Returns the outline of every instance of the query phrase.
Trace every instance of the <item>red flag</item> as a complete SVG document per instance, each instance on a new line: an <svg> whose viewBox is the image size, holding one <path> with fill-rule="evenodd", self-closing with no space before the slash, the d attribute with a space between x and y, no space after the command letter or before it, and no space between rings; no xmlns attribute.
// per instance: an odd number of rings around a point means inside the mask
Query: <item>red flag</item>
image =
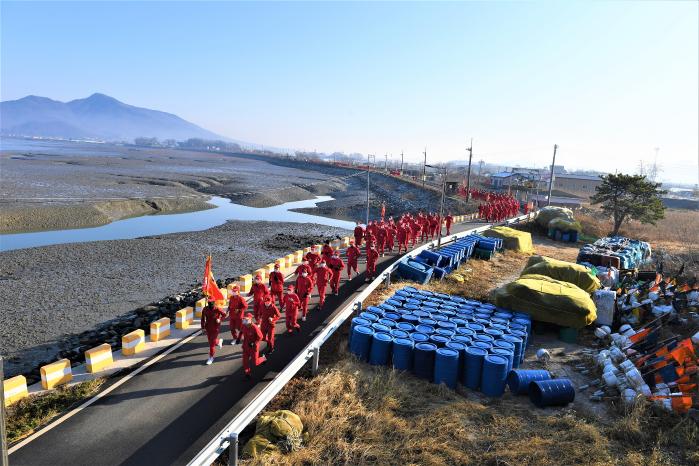
<svg viewBox="0 0 699 466"><path fill-rule="evenodd" d="M202 285L202 291L204 295L216 301L225 299L223 295L217 285L211 269L211 256L209 255L206 260L205 267L204 277Z"/></svg>

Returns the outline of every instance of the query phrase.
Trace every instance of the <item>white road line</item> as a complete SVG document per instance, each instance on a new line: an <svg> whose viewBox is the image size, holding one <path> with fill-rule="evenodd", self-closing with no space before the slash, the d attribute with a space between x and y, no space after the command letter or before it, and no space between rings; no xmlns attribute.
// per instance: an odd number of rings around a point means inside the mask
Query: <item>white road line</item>
<svg viewBox="0 0 699 466"><path fill-rule="evenodd" d="M9 449L7 454L11 454L23 447L50 430L59 425L117 388L138 374L157 362L161 359L202 333L200 330L189 336L172 346L162 353L148 361L142 366L130 373L126 375L109 387L99 393L76 408L57 419L38 431L34 433Z"/></svg>

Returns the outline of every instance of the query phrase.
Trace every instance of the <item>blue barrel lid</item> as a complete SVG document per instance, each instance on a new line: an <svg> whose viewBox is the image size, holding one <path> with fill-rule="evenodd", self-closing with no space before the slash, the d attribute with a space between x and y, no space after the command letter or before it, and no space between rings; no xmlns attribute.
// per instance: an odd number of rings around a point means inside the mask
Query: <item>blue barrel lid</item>
<svg viewBox="0 0 699 466"><path fill-rule="evenodd" d="M392 328L396 326L396 321L386 318L382 318L380 319L379 319L378 323L388 326L390 328Z"/></svg>
<svg viewBox="0 0 699 466"><path fill-rule="evenodd" d="M523 338L527 338L528 335L526 331L525 330L513 329L515 330L510 330L510 334L516 336L522 337Z"/></svg>
<svg viewBox="0 0 699 466"><path fill-rule="evenodd" d="M451 358L458 359L459 355L459 354L458 350L446 347L441 347L443 348L438 348L436 351L438 355Z"/></svg>
<svg viewBox="0 0 699 466"><path fill-rule="evenodd" d="M402 306L402 301L397 300L392 298L393 299L390 299L386 300L386 304L388 304L394 307L395 308Z"/></svg>
<svg viewBox="0 0 699 466"><path fill-rule="evenodd" d="M359 326L355 326L353 331L356 332L371 335L374 333L374 329L370 327L358 325Z"/></svg>
<svg viewBox="0 0 699 466"><path fill-rule="evenodd" d="M377 306L370 306L364 309L365 312L370 312L379 315L383 315L384 311L383 309Z"/></svg>
<svg viewBox="0 0 699 466"><path fill-rule="evenodd" d="M390 327L380 323L373 323L371 326L372 328L378 332L382 332L387 333L390 331Z"/></svg>
<svg viewBox="0 0 699 466"><path fill-rule="evenodd" d="M371 321L362 317L355 317L352 319L352 323L353 323L356 325L363 325L367 326L371 325Z"/></svg>
<svg viewBox="0 0 699 466"><path fill-rule="evenodd" d="M401 315L400 313L391 312L387 312L384 316L385 318L390 319L396 321L399 319L400 319Z"/></svg>
<svg viewBox="0 0 699 466"><path fill-rule="evenodd" d="M373 322L378 321L379 317L379 316L370 312L363 312L358 316Z"/></svg>
<svg viewBox="0 0 699 466"><path fill-rule="evenodd" d="M419 322L419 317L411 313L406 313L401 316L401 320L402 319L409 322L414 324L415 323Z"/></svg>
<svg viewBox="0 0 699 466"><path fill-rule="evenodd" d="M509 324L509 319L502 318L498 317L491 317L490 320L492 325L496 325L494 324L500 325L504 325Z"/></svg>
<svg viewBox="0 0 699 466"><path fill-rule="evenodd" d="M394 338L394 342L393 340L394 345L408 346L413 347L414 343L412 339L406 338Z"/></svg>
<svg viewBox="0 0 699 466"><path fill-rule="evenodd" d="M434 319L426 317L420 317L419 320L420 324L432 326L436 325L437 322Z"/></svg>
<svg viewBox="0 0 699 466"><path fill-rule="evenodd" d="M430 341L437 342L444 344L450 341L451 340L447 337L443 335L438 334L434 334L429 337Z"/></svg>
<svg viewBox="0 0 699 466"><path fill-rule="evenodd" d="M515 343L505 340L500 339L502 340L496 340L494 343L494 347L508 349L514 351L515 347Z"/></svg>
<svg viewBox="0 0 699 466"><path fill-rule="evenodd" d="M489 323L490 321L490 315L489 315L485 313L477 312L473 315L478 319L483 319L487 322Z"/></svg>
<svg viewBox="0 0 699 466"><path fill-rule="evenodd" d="M525 331L527 330L527 326L523 324L515 322L511 322L508 327L512 330L521 330Z"/></svg>
<svg viewBox="0 0 699 466"><path fill-rule="evenodd" d="M438 314L434 313L436 314L432 314L432 319L436 321L437 323L444 322L448 321L448 317L444 316L445 315Z"/></svg>
<svg viewBox="0 0 699 466"><path fill-rule="evenodd" d="M449 338L453 337L456 334L453 330L445 328L437 328L435 332L437 334L445 336Z"/></svg>
<svg viewBox="0 0 699 466"><path fill-rule="evenodd" d="M402 290L410 293L414 293L418 291L416 288L410 286L406 286L402 288Z"/></svg>
<svg viewBox="0 0 699 466"><path fill-rule="evenodd" d="M470 346L466 348L466 353L469 354L476 356L485 356L488 354L486 349L474 346Z"/></svg>
<svg viewBox="0 0 699 466"><path fill-rule="evenodd" d="M421 342L415 344L415 348L416 350L427 351L434 351L438 348L435 344L427 342Z"/></svg>
<svg viewBox="0 0 699 466"><path fill-rule="evenodd" d="M415 325L415 330L420 333L430 334L434 333L434 327L424 324L420 324L416 326Z"/></svg>
<svg viewBox="0 0 699 466"><path fill-rule="evenodd" d="M498 354L487 354L484 359L488 362L488 363L496 365L502 365L506 366L508 365L508 361L507 357L502 356Z"/></svg>
<svg viewBox="0 0 699 466"><path fill-rule="evenodd" d="M414 329L414 325L408 322L399 322L396 324L396 328L401 330L408 331L413 331Z"/></svg>
<svg viewBox="0 0 699 466"><path fill-rule="evenodd" d="M397 329L393 329L390 331L390 335L395 338L407 338L409 337L409 333L403 330Z"/></svg>
<svg viewBox="0 0 699 466"><path fill-rule="evenodd" d="M502 318L508 320L512 318L513 316L514 315L510 312L506 311L496 311L494 314L495 317Z"/></svg>
<svg viewBox="0 0 699 466"><path fill-rule="evenodd" d="M412 293L410 293L404 290L405 289L399 289L401 290L397 290L394 294L394 296L408 297L412 295Z"/></svg>
<svg viewBox="0 0 699 466"><path fill-rule="evenodd" d="M407 304L414 305L419 305L421 304L421 300L414 298L411 298L407 299Z"/></svg>
<svg viewBox="0 0 699 466"><path fill-rule="evenodd" d="M500 355L506 358L509 358L510 356L514 356L514 352L513 349L508 349L500 347L494 347L489 350L491 354L496 355Z"/></svg>
<svg viewBox="0 0 699 466"><path fill-rule="evenodd" d="M453 323L458 327L461 327L466 326L467 322L467 321L459 317L451 317L450 316L449 321Z"/></svg>
<svg viewBox="0 0 699 466"><path fill-rule="evenodd" d="M392 341L393 339L391 335L387 333L381 332L377 332L376 334L375 332L373 338L377 340L386 341Z"/></svg>
<svg viewBox="0 0 699 466"><path fill-rule="evenodd" d="M518 343L522 344L524 340L520 337L515 335L504 335L499 339L503 341L508 341L512 343Z"/></svg>
<svg viewBox="0 0 699 466"><path fill-rule="evenodd" d="M430 317L430 313L420 309L413 311L413 314L417 316L422 318L423 317L429 318Z"/></svg>
<svg viewBox="0 0 699 466"><path fill-rule="evenodd" d="M443 299L450 299L451 297L451 295L443 293L435 293L435 297L436 296Z"/></svg>
<svg viewBox="0 0 699 466"><path fill-rule="evenodd" d="M495 339L492 335L484 334L476 334L472 339L475 341L493 342Z"/></svg>
<svg viewBox="0 0 699 466"><path fill-rule="evenodd" d="M465 335L455 335L450 339L454 342L458 342L462 343L467 346L470 346L472 342L471 338Z"/></svg>
<svg viewBox="0 0 699 466"><path fill-rule="evenodd" d="M495 337L499 337L503 335L503 331L498 329L492 328L486 328L485 330L484 328L484 333L491 336Z"/></svg>
<svg viewBox="0 0 699 466"><path fill-rule="evenodd" d="M476 335L476 331L470 328L466 327L457 327L456 332L461 335L472 336Z"/></svg>
<svg viewBox="0 0 699 466"><path fill-rule="evenodd" d="M395 307L391 305L384 302L384 303L379 304L379 306L378 307L386 311L395 311L396 309Z"/></svg>
<svg viewBox="0 0 699 466"><path fill-rule="evenodd" d="M448 309L448 308L443 307L440 309L440 313L445 316L449 318L456 316L456 310L452 309Z"/></svg>
<svg viewBox="0 0 699 466"><path fill-rule="evenodd" d="M483 331L485 328L482 324L474 322L475 323L471 323L467 324L466 328L468 328L476 332Z"/></svg>
<svg viewBox="0 0 699 466"><path fill-rule="evenodd" d="M449 321L440 321L438 322L437 323L438 327L450 329L455 329L457 326L457 324L453 322Z"/></svg>
<svg viewBox="0 0 699 466"><path fill-rule="evenodd" d="M459 351L463 352L466 348L466 346L463 342L457 341L451 341L447 343L446 342L446 347Z"/></svg>
<svg viewBox="0 0 699 466"><path fill-rule="evenodd" d="M462 297L458 296L452 296L451 299L453 302L460 303L465 303L466 301L466 299Z"/></svg>
<svg viewBox="0 0 699 466"><path fill-rule="evenodd" d="M509 329L507 325L505 325L497 323L491 323L490 328L499 330L503 332Z"/></svg>
<svg viewBox="0 0 699 466"><path fill-rule="evenodd" d="M429 340L429 336L425 334L417 332L414 332L410 334L411 341L412 340L416 342L425 342Z"/></svg>
<svg viewBox="0 0 699 466"><path fill-rule="evenodd" d="M490 321L487 319L479 318L475 318L474 322L483 325L484 327L490 324Z"/></svg>
<svg viewBox="0 0 699 466"><path fill-rule="evenodd" d="M496 308L496 306L490 303L480 303L480 306L491 310L495 310Z"/></svg>
<svg viewBox="0 0 699 466"><path fill-rule="evenodd" d="M424 307L433 308L437 308L439 307L439 303L432 301L427 300L422 302L422 306Z"/></svg>
<svg viewBox="0 0 699 466"><path fill-rule="evenodd" d="M476 347L488 350L492 348L492 344L488 342L480 341L473 341L472 343L472 347Z"/></svg>

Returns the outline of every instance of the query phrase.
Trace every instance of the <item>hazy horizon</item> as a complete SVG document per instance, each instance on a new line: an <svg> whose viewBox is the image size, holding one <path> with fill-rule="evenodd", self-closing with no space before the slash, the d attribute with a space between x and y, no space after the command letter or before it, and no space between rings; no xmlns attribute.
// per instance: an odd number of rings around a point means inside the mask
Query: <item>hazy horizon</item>
<svg viewBox="0 0 699 466"><path fill-rule="evenodd" d="M474 161L538 167L550 164L554 142L560 145L556 163L571 169L636 172L640 160L652 165L658 147L659 180L697 184L699 81L699 5L695 2L588 3L191 3L187 2L123 3L2 2L1 100L14 100L31 94L66 101L101 92L128 104L169 112L225 137L284 148L399 155L403 149L407 160L417 162L426 146L431 162L465 158L469 139L474 137ZM103 33L117 26L121 34Z"/></svg>

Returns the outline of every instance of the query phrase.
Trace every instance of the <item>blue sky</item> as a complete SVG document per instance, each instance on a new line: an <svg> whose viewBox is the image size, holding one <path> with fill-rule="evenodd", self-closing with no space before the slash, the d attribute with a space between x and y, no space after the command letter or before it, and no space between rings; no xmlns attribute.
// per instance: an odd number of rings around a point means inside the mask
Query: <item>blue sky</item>
<svg viewBox="0 0 699 466"><path fill-rule="evenodd" d="M468 139L474 137L474 159L524 166L543 166L549 163L554 142L560 145L558 160L565 167L636 171L640 160L651 163L657 146L664 180L697 183L699 82L698 2L584 2L344 3L32 2L2 2L1 98L6 101L33 94L66 101L100 91L130 104L169 111L225 136L276 146L311 150L398 154L404 149L407 160L418 160L425 146L431 161L464 158Z"/></svg>

